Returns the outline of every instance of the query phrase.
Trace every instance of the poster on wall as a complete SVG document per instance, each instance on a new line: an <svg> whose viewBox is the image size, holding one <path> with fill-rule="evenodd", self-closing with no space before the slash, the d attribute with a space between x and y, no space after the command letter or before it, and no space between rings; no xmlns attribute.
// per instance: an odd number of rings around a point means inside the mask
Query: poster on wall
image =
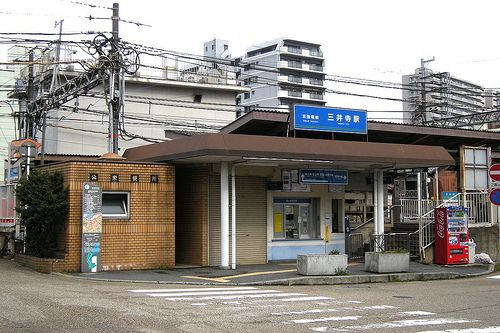
<svg viewBox="0 0 500 333"><path fill-rule="evenodd" d="M82 272L96 272L100 271L101 235L102 233L102 192L99 186L91 183L84 183L82 203L82 246L81 269Z"/></svg>

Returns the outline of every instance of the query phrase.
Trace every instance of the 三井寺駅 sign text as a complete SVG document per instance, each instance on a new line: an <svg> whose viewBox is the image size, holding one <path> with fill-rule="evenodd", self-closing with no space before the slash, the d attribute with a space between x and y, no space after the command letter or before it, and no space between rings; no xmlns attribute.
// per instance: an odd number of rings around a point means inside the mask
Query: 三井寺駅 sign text
<svg viewBox="0 0 500 333"><path fill-rule="evenodd" d="M367 118L366 111L362 110L346 109L326 107L321 107L305 105L295 105L293 110L291 124L294 130L324 131L329 132L342 132L362 134L367 134Z"/></svg>

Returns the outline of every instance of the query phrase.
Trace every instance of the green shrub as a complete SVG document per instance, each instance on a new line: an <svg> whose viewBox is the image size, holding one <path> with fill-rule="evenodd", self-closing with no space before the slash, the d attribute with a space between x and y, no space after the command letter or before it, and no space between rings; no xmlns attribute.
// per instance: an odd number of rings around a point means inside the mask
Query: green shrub
<svg viewBox="0 0 500 333"><path fill-rule="evenodd" d="M384 253L406 253L410 252L406 249L402 248L397 248L399 249L386 250L382 252Z"/></svg>
<svg viewBox="0 0 500 333"><path fill-rule="evenodd" d="M20 215L20 220L26 229L26 235L25 242L27 254L43 258L52 258L57 247L57 236L66 219L68 211L68 192L64 187L62 174L34 170L28 178L23 178L19 183L16 190L16 194L18 201L17 211Z"/></svg>
<svg viewBox="0 0 500 333"><path fill-rule="evenodd" d="M337 255L341 253L337 250L334 249L332 250L327 254L332 255Z"/></svg>
<svg viewBox="0 0 500 333"><path fill-rule="evenodd" d="M334 275L337 276L344 276L349 275L349 274L347 270L342 268L336 268L335 273Z"/></svg>

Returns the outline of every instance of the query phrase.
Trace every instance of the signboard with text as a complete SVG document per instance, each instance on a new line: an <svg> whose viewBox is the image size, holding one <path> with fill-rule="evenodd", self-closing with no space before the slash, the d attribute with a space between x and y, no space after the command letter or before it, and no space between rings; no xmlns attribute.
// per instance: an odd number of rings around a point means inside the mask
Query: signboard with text
<svg viewBox="0 0 500 333"><path fill-rule="evenodd" d="M82 272L96 272L100 271L101 242L102 224L102 192L99 186L89 183L84 183L82 206L82 246L81 269Z"/></svg>
<svg viewBox="0 0 500 333"><path fill-rule="evenodd" d="M292 114L291 127L295 130L306 130L315 131L338 132L362 134L367 134L367 116L366 111L362 110L346 109L339 108L323 107L304 105L295 105Z"/></svg>
<svg viewBox="0 0 500 333"><path fill-rule="evenodd" d="M348 174L347 170L320 169L299 169L299 182L302 184L324 184L347 185L348 183Z"/></svg>

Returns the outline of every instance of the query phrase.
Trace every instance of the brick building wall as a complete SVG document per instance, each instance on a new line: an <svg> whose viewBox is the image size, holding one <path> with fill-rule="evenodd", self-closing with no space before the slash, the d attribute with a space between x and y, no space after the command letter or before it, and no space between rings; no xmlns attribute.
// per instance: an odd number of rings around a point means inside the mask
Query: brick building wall
<svg viewBox="0 0 500 333"><path fill-rule="evenodd" d="M176 193L176 263L204 266L208 266L208 179L209 171L207 167L196 167L176 166L176 182L177 186Z"/></svg>
<svg viewBox="0 0 500 333"><path fill-rule="evenodd" d="M65 162L39 167L44 170L57 171L63 174L65 183L69 190L69 212L67 221L60 235L59 249L64 256L64 260L58 262L54 267L54 271L80 271L81 252L82 206L83 182L89 182L91 172L98 174L98 181L91 182L100 186L103 191L118 191L130 193L129 219L103 219L103 224L101 244L101 270L108 270L149 269L170 268L175 267L175 170L173 166L162 164L98 161L94 162ZM119 182L110 182L111 174L119 174ZM139 182L135 183L131 182L131 174L139 175ZM158 175L158 183L151 183L151 175Z"/></svg>

